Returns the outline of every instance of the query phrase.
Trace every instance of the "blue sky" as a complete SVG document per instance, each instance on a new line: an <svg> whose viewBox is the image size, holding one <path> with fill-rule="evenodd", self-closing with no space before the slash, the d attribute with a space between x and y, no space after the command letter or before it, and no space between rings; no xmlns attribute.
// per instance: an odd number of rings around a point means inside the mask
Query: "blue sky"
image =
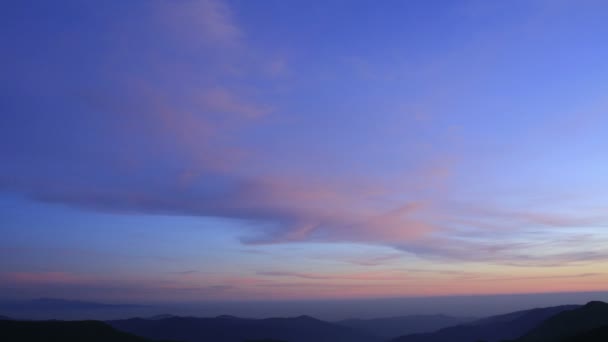
<svg viewBox="0 0 608 342"><path fill-rule="evenodd" d="M57 296L104 300L268 300L384 297L606 290L608 225L607 98L608 61L606 5L598 1L333 1L200 1L131 1L127 2L31 1L3 5L0 66L0 224L1 242L0 289L9 297Z"/></svg>

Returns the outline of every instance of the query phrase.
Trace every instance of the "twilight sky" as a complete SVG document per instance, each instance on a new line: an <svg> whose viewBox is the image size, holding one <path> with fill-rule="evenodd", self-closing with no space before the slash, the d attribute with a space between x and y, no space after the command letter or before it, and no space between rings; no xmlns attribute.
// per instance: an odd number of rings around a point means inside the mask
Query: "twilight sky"
<svg viewBox="0 0 608 342"><path fill-rule="evenodd" d="M607 290L608 275L608 4L603 1L426 1L246 1L201 0L59 1L5 1L0 10L0 293L7 298L54 297L116 301L278 300L590 291Z"/></svg>

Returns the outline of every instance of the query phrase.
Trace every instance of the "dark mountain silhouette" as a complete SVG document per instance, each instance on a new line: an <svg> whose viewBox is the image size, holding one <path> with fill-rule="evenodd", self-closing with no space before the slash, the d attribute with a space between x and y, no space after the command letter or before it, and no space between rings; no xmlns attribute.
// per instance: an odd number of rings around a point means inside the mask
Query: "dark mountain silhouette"
<svg viewBox="0 0 608 342"><path fill-rule="evenodd" d="M152 340L147 339L123 332L118 331L103 322L95 321L11 321L5 320L0 322L0 341L21 342L129 342L152 342Z"/></svg>
<svg viewBox="0 0 608 342"><path fill-rule="evenodd" d="M602 327L594 329L590 331L576 335L566 339L562 341L566 342L604 342L608 341L608 325Z"/></svg>
<svg viewBox="0 0 608 342"><path fill-rule="evenodd" d="M19 301L8 301L0 302L0 308L7 310L38 310L42 311L57 310L84 310L107 309L118 309L144 307L140 305L122 304L108 304L93 302L69 300L49 298L40 298L38 299Z"/></svg>
<svg viewBox="0 0 608 342"><path fill-rule="evenodd" d="M334 322L337 324L345 326L370 334L387 338L392 338L408 334L431 332L447 327L473 321L473 318L462 318L443 315L413 315L406 316L370 319L351 319Z"/></svg>
<svg viewBox="0 0 608 342"><path fill-rule="evenodd" d="M519 337L530 331L546 319L566 310L571 310L580 307L575 305L568 305L555 307L542 308L520 311L502 315L494 316L469 323L442 329L434 333L414 334L399 337L393 340L395 342L469 342L480 341L495 342L503 340L514 339Z"/></svg>
<svg viewBox="0 0 608 342"><path fill-rule="evenodd" d="M603 302L595 301L589 303L582 307L557 314L543 322L524 336L516 340L518 342L558 342L590 331L608 325L608 304Z"/></svg>
<svg viewBox="0 0 608 342"><path fill-rule="evenodd" d="M4 316L0 315L0 320L12 320L12 319L6 316Z"/></svg>
<svg viewBox="0 0 608 342"><path fill-rule="evenodd" d="M123 320L107 321L110 325L119 330L148 338L169 339L190 342L203 342L207 341L220 342L242 342L247 340L272 339L283 340L291 342L334 342L338 341L359 342L377 342L383 339L363 333L358 332L346 327L326 322L307 316L290 318L246 319L229 316L220 316L215 318L175 317L156 320L150 320L138 318Z"/></svg>

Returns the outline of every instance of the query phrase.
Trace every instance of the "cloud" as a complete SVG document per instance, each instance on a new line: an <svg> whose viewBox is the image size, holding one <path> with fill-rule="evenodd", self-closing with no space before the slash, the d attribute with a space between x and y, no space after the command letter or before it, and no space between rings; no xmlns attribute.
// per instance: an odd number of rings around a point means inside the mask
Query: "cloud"
<svg viewBox="0 0 608 342"><path fill-rule="evenodd" d="M163 21L167 23L169 29L173 31L178 37L182 37L187 43L198 42L202 44L227 48L234 48L240 45L244 34L234 20L231 8L223 0L198 0L196 1L171 1L163 2L161 8L157 9Z"/></svg>
<svg viewBox="0 0 608 342"><path fill-rule="evenodd" d="M295 272L275 271L261 271L256 273L261 276L274 277L296 278L314 280L343 280L366 281L402 281L408 279L408 274L403 272L388 271L376 272L366 272L342 274L328 274L306 273Z"/></svg>
<svg viewBox="0 0 608 342"><path fill-rule="evenodd" d="M291 277L307 279L313 279L317 280L322 279L331 279L331 276L319 275L303 273L291 272L269 271L259 271L261 272L257 272L257 274L262 276L281 277Z"/></svg>
<svg viewBox="0 0 608 342"><path fill-rule="evenodd" d="M275 123L267 114L280 111L264 88L250 85L271 82L287 68L285 60L268 53L256 55L257 50L251 47L231 8L219 0L163 2L153 6L153 18L144 17L124 35L142 34L128 50L108 45L110 60L84 54L83 59L95 67L85 70L80 66L57 64L56 71L74 75L73 79L58 78L48 90L53 96L41 91L38 80L18 83L23 87L8 95L17 102L1 120L0 190L21 193L34 200L105 212L219 217L239 220L249 229L240 239L246 244L255 245L313 241L379 243L416 239L434 230L435 226L419 217L432 208L431 202L404 195L408 187L395 188L378 176L352 178L290 171L265 151L272 147L258 142L257 137L264 136ZM427 173L417 171L404 176L418 186L427 180ZM224 68L227 60L245 71L235 73ZM302 162L316 159L294 153L290 158ZM270 72L260 76L255 72L261 65L270 66ZM284 140L275 142L290 148L292 142ZM159 51L159 47L170 49L170 54Z"/></svg>
<svg viewBox="0 0 608 342"><path fill-rule="evenodd" d="M322 164L308 148L315 138L301 139L299 121L292 122L273 89L277 76L291 70L284 58L254 48L244 29L238 25L234 11L224 1L206 0L202 1L168 1L154 7L155 17L142 19L142 39L131 42L136 45L124 50L110 47L112 59L83 53L83 66L52 64L54 71L69 78L14 80L19 86L5 94L11 101L0 121L0 190L21 193L35 200L106 212L219 217L239 220L249 229L240 237L243 244L256 245L311 242L339 243L343 242L381 245L431 260L481 262L526 266L537 265L578 264L607 258L601 250L575 251L572 242L567 247L560 237L541 236L527 241L521 235L542 231L563 230L607 225L605 213L587 215L547 212L533 208L524 211L498 210L474 203L452 204L447 193L458 159L451 155L424 153L422 159L410 158L397 177L388 176L378 167L363 176L354 177L341 158L353 158L366 165L368 156L355 145L332 156L339 167ZM351 261L359 265L378 265L397 257L391 256ZM543 239L560 248L548 253L550 245L539 245ZM327 136L340 141L339 126ZM277 145L287 152L278 156L272 154ZM434 118L424 124L440 122L433 111L427 111ZM26 75L38 75L33 65Z"/></svg>
<svg viewBox="0 0 608 342"><path fill-rule="evenodd" d="M356 258L345 259L345 261L354 264L361 266L377 266L384 265L400 258L404 256L400 253L396 253L390 254L385 255L375 256Z"/></svg>
<svg viewBox="0 0 608 342"><path fill-rule="evenodd" d="M17 284L22 286L41 285L91 285L97 283L99 277L95 277L67 272L9 272L7 273L1 273L0 278L3 282L7 283Z"/></svg>
<svg viewBox="0 0 608 342"><path fill-rule="evenodd" d="M486 281L503 281L507 280L510 281L529 280L533 280L556 279L571 279L588 278L601 276L606 275L603 273L580 273L582 274L562 275L555 275L539 276L535 276L517 277L519 276L511 277L506 277L483 279L479 280Z"/></svg>
<svg viewBox="0 0 608 342"><path fill-rule="evenodd" d="M537 208L522 210L503 208L499 209L489 204L474 204L450 203L446 210L450 216L451 222L458 223L476 228L483 228L492 231L509 230L514 231L524 229L563 228L570 228L593 227L604 226L608 225L608 215L601 210L588 210L590 209L578 210L573 214L572 208L563 209L559 212L545 210ZM556 200L555 197L546 199L546 201Z"/></svg>
<svg viewBox="0 0 608 342"><path fill-rule="evenodd" d="M260 106L245 102L226 89L217 87L205 90L200 99L202 105L205 110L212 113L216 112L222 114L231 114L252 119L261 117L271 112L271 108Z"/></svg>
<svg viewBox="0 0 608 342"><path fill-rule="evenodd" d="M44 143L17 138L10 144L22 144L21 152L30 156L41 156L24 162L21 153L13 151L4 155L5 167L0 170L0 186L5 190L24 193L36 200L64 204L92 210L135 213L225 217L250 222L257 232L244 237L243 241L250 244L263 244L308 241L389 241L415 238L432 230L432 226L415 218L418 213L427 210L427 204L412 201L376 199L369 195L369 190L387 186L374 180L318 180L286 174L260 173L252 166L260 157L245 152L242 140L225 137L226 132L240 132L248 127L222 118L215 119L208 109L193 105L196 111L183 109L184 103L172 105L173 99L140 83L135 86L129 83L130 94L126 100L111 90L80 99L80 103L87 116L72 120L70 130L82 131L93 122L105 122L98 134L74 135L73 131L53 139L54 132L40 131L40 135L45 137ZM41 114L22 112L23 116L35 121L41 120ZM62 164L56 164L47 158L53 154Z"/></svg>
<svg viewBox="0 0 608 342"><path fill-rule="evenodd" d="M266 69L270 76L277 77L284 76L289 73L288 72L287 60L284 58L278 58L278 57L270 60L265 63L266 64L265 69Z"/></svg>
<svg viewBox="0 0 608 342"><path fill-rule="evenodd" d="M302 272L280 271L260 271L255 274L266 277L293 278L312 280L343 281L341 280L368 282L392 282L401 283L412 280L419 279L444 279L447 277L458 280L483 278L481 277L485 276L480 273L458 270L432 269L398 268L393 269L381 270L370 272L352 272L320 273Z"/></svg>
<svg viewBox="0 0 608 342"><path fill-rule="evenodd" d="M479 262L520 267L563 267L577 265L583 265L600 261L608 261L608 254L600 247L608 240L595 238L594 243L584 243L587 247L593 250L580 251L581 238L542 237L541 239L520 241L509 238L505 241L500 242L501 238L485 241L443 237L445 238L429 238L407 243L394 245L397 249L417 256L447 263Z"/></svg>
<svg viewBox="0 0 608 342"><path fill-rule="evenodd" d="M197 270L187 270L183 271L178 271L170 272L170 273L178 275L182 275L186 276L196 274L200 271Z"/></svg>
<svg viewBox="0 0 608 342"><path fill-rule="evenodd" d="M230 298L241 291L237 286L229 285L230 280L215 278L208 281L194 281L190 280L158 277L151 279L140 275L116 276L107 276L76 273L50 271L52 272L12 272L0 273L0 289L4 293L18 297L35 297L46 296L64 298L67 292L71 298L88 298L92 300L98 300L105 297L115 300L150 300L150 298L169 298L177 300L192 300L192 298L214 298L221 297Z"/></svg>

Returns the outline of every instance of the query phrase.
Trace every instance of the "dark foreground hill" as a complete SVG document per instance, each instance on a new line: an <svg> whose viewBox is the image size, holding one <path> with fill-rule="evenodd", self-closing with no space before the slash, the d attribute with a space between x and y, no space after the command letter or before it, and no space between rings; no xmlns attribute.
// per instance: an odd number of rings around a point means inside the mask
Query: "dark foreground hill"
<svg viewBox="0 0 608 342"><path fill-rule="evenodd" d="M565 339L564 342L604 342L608 341L608 325L602 327L594 329L590 331L582 333L572 337Z"/></svg>
<svg viewBox="0 0 608 342"><path fill-rule="evenodd" d="M572 338L576 340L587 341L582 337L587 333L598 336L606 331L597 328L608 326L608 304L603 302L595 301L589 303L582 307L572 310L559 313L543 322L524 336L516 340L516 342L560 342ZM598 329L596 332L592 330Z"/></svg>
<svg viewBox="0 0 608 342"><path fill-rule="evenodd" d="M466 324L445 328L433 333L415 334L403 336L393 340L393 342L470 342L479 341L496 342L520 337L533 329L547 319L561 312L578 308L580 306L570 305L565 306L561 306L520 311L502 315L494 316L476 321Z"/></svg>
<svg viewBox="0 0 608 342"><path fill-rule="evenodd" d="M351 319L334 322L337 324L349 327L353 329L377 336L383 337L387 339L409 334L420 333L433 332L443 328L457 325L472 321L472 318L455 317L443 315L413 315L409 316L405 316L370 319Z"/></svg>
<svg viewBox="0 0 608 342"><path fill-rule="evenodd" d="M0 341L15 342L152 342L152 340L147 339L123 332L118 331L103 322L95 321L16 321L0 320Z"/></svg>
<svg viewBox="0 0 608 342"><path fill-rule="evenodd" d="M214 318L175 317L163 319L150 320L137 318L133 319L108 321L108 323L116 329L149 338L178 340L188 342L242 342L246 340L256 340L273 339L294 342L336 342L340 341L351 342L375 342L382 341L382 339L352 330L352 329L306 316L291 318L246 319L229 316L221 316Z"/></svg>

